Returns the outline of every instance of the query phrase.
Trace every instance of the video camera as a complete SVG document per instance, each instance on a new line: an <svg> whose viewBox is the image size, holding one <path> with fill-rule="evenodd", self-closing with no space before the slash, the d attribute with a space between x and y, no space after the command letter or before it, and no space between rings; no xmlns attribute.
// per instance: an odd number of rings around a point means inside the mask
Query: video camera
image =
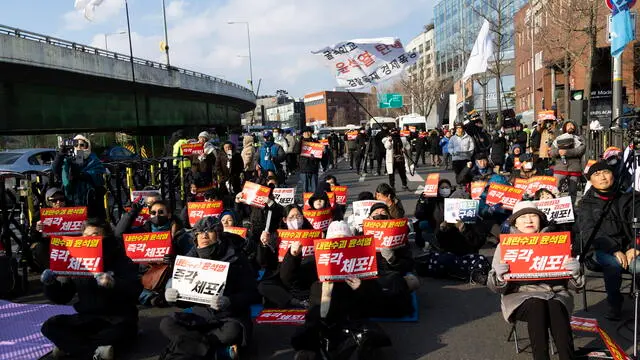
<svg viewBox="0 0 640 360"><path fill-rule="evenodd" d="M61 153L62 153L68 156L74 156L74 140L71 138L64 139L60 136L57 137L58 143L58 147Z"/></svg>

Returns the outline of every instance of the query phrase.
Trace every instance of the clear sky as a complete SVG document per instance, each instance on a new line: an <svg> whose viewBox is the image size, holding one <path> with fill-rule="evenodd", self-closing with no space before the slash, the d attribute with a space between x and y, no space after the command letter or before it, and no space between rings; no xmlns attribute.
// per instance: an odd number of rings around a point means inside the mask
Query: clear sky
<svg viewBox="0 0 640 360"><path fill-rule="evenodd" d="M404 44L422 31L424 25L432 21L435 0L188 0L166 0L171 64L220 77L245 85L249 76L247 37L245 24L229 25L227 21L248 21L250 25L254 83L257 88L259 78L263 81L258 94L274 94L276 89L287 89L291 96L297 97L315 91L332 89L336 85L331 72L324 64L322 55L313 55L309 52L344 40L373 37L399 37ZM108 50L129 54L127 35L113 33L126 31L126 19L123 0L105 0L96 10L94 21L89 23L74 7L74 0L19 0L3 2L0 14L0 24L44 34L101 48L105 47L105 33L108 35ZM165 58L159 43L163 39L162 0L129 0L134 56L165 63Z"/></svg>

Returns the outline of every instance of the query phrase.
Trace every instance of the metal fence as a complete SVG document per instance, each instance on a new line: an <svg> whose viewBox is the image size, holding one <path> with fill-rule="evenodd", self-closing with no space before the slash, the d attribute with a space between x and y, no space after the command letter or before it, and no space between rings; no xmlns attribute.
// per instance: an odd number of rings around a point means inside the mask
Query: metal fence
<svg viewBox="0 0 640 360"><path fill-rule="evenodd" d="M618 130L610 130L596 131L588 131L584 136L587 149L584 156L588 159L592 159L597 160L606 148L611 146L615 146L623 150L629 142L625 138L625 132Z"/></svg>

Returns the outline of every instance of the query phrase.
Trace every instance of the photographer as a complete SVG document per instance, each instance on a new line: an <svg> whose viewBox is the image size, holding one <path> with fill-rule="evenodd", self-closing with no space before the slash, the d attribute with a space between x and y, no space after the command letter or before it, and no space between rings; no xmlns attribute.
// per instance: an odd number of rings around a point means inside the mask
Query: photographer
<svg viewBox="0 0 640 360"><path fill-rule="evenodd" d="M563 180L568 177L569 185L568 191L574 202L577 194L577 187L582 168L582 163L581 159L586 150L585 141L579 136L575 134L577 128L575 123L571 121L566 121L562 127L563 134L559 136L553 141L551 149L551 155L557 160L554 169L554 175L557 180L558 189Z"/></svg>
<svg viewBox="0 0 640 360"><path fill-rule="evenodd" d="M98 218L102 219L106 218L106 213L104 207L104 196L106 192L104 180L105 168L97 156L91 152L91 143L87 138L82 135L78 135L73 138L72 146L64 143L54 162L53 169L55 178L62 183L62 187L67 202L67 206L87 206L88 214L88 218Z"/></svg>

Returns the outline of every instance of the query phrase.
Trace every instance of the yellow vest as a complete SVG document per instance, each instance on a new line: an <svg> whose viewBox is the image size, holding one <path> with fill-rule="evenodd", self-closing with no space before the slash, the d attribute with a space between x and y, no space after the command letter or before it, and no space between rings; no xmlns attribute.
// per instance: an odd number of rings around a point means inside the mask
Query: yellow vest
<svg viewBox="0 0 640 360"><path fill-rule="evenodd" d="M183 155L182 149L181 146L188 143L189 142L185 139L181 139L176 142L173 146L173 157L178 157ZM184 158L181 162L177 159L174 160L174 166L178 167L178 166L183 168L184 169L190 169L191 167L191 162L188 158Z"/></svg>

